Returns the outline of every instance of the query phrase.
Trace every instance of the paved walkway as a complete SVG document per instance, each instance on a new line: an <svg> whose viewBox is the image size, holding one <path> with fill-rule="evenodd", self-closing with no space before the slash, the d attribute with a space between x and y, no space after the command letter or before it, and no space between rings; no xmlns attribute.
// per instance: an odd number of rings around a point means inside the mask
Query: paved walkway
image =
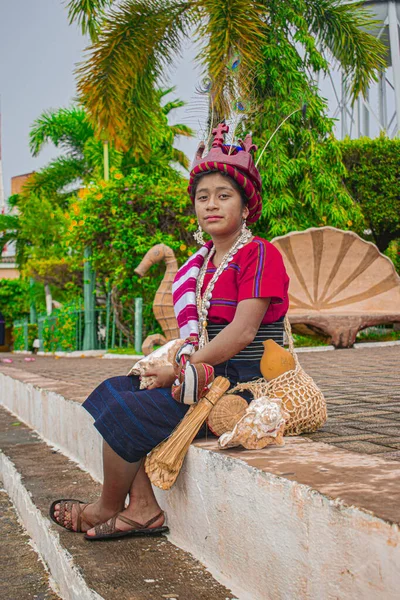
<svg viewBox="0 0 400 600"><path fill-rule="evenodd" d="M308 437L316 441L323 442L349 450L365 454L380 455L385 458L400 460L400 346L385 347L319 352L300 353L299 358L304 368L319 384L327 399L329 419L324 428ZM129 360L123 359L36 357L35 362L26 362L23 355L9 355L1 354L0 358L12 358L13 364L0 363L0 371L18 378L18 372L30 373L32 383L40 386L40 378L45 377L47 382L41 386L56 391L70 399L82 402L94 387L106 378L127 373L131 365Z"/></svg>
<svg viewBox="0 0 400 600"><path fill-rule="evenodd" d="M49 576L38 556L31 546L29 537L21 525L14 508L5 491L1 489L2 485L0 480L0 562L1 566L0 589L0 597L4 600L62 600L50 587L49 582Z"/></svg>

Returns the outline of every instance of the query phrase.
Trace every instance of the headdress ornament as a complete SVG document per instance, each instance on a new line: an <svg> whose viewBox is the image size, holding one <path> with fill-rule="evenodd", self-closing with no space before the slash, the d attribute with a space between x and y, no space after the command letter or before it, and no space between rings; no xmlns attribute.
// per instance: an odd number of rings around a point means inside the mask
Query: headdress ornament
<svg viewBox="0 0 400 600"><path fill-rule="evenodd" d="M229 132L229 126L221 122L213 131L214 140L211 148L207 155L203 157L205 146L203 141L199 146L191 169L188 192L194 202L193 186L195 175L212 171L225 173L234 179L243 190L248 199L249 214L247 218L247 223L255 223L261 215L262 206L261 189L261 177L254 163L252 153L256 151L258 147L253 144L251 135L247 135L243 141L239 140L239 146L225 145L224 140L224 135Z"/></svg>

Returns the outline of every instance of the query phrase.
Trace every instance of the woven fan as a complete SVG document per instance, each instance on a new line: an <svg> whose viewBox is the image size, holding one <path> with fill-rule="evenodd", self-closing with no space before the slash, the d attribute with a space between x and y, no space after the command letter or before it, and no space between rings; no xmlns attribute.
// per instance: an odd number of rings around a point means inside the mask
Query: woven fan
<svg viewBox="0 0 400 600"><path fill-rule="evenodd" d="M239 395L227 394L222 397L218 402L216 406L212 409L208 418L207 423L212 433L218 437L227 432L232 430L239 421L244 415L248 406L247 401Z"/></svg>
<svg viewBox="0 0 400 600"><path fill-rule="evenodd" d="M164 490L170 489L175 482L179 474L185 457L190 445L214 406L230 387L230 381L223 377L217 377L204 397L200 399L198 403L191 408L189 410L169 438L168 438L155 447L147 457L145 463L145 469L152 483L156 486Z"/></svg>

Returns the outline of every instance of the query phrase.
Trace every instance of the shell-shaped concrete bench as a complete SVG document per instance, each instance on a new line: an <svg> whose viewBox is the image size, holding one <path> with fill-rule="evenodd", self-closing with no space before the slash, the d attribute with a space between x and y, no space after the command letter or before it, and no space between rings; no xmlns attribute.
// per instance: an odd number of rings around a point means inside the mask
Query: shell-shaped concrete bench
<svg viewBox="0 0 400 600"><path fill-rule="evenodd" d="M362 239L355 233L327 227L309 229L301 232L295 232L276 238L271 242L281 251L291 281L289 291L290 302L289 317L292 324L305 324L317 329L330 336L335 347L350 347L354 344L358 331L370 326L388 323L400 322L400 280L390 259L380 253L375 245Z"/></svg>

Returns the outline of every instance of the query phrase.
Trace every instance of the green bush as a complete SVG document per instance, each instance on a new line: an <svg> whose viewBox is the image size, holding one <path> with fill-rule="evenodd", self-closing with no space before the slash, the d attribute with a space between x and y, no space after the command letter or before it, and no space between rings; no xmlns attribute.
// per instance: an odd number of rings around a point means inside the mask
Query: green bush
<svg viewBox="0 0 400 600"><path fill-rule="evenodd" d="M367 226L371 231L372 239L382 253L389 250L388 254L399 267L398 258L400 234L400 139L391 139L383 134L376 139L362 138L354 140L346 139L340 143L343 156L343 161L347 169L347 175L345 179L346 186L354 199L361 207ZM397 240L396 249L389 247Z"/></svg>
<svg viewBox="0 0 400 600"><path fill-rule="evenodd" d="M78 303L71 303L53 311L52 315L45 317L42 322L42 330L43 348L45 352L50 352L63 351L67 352L76 350L76 333L77 321L79 317L79 308Z"/></svg>
<svg viewBox="0 0 400 600"><path fill-rule="evenodd" d="M29 305L30 301L29 288L29 284L25 281L18 279L12 280L4 279L0 279L0 312L4 315L7 326L11 326L14 321L29 315Z"/></svg>
<svg viewBox="0 0 400 600"><path fill-rule="evenodd" d="M141 278L133 272L148 250L162 242L173 249L180 265L196 250L191 232L196 228L196 221L191 203L187 193L187 180L171 169L168 176L152 175L133 169L128 177L114 171L109 182L102 181L80 191L75 203L71 204L65 244L81 257L85 248L90 247L92 252L91 261L96 273L97 284L103 291L112 290L114 307L127 331L134 332L134 298L143 297L144 336L151 332L161 331L153 316L152 305L155 293L161 283L165 270L165 264L154 265L145 277Z"/></svg>

